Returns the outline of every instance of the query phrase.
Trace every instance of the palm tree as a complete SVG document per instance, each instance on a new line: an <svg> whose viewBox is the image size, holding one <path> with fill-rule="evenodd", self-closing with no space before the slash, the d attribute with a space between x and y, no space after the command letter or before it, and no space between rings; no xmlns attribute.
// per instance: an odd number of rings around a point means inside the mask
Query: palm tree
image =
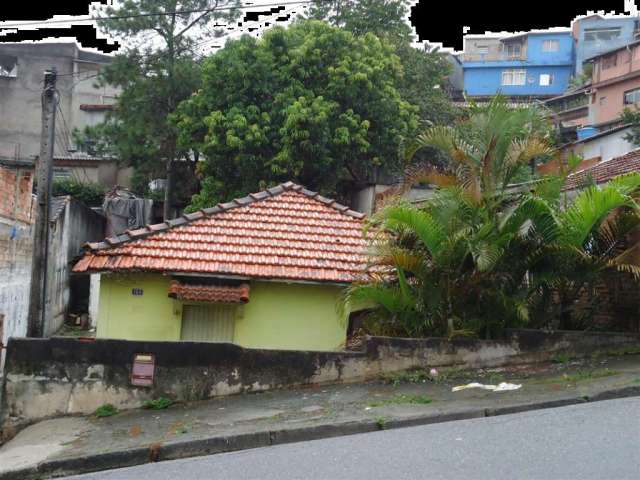
<svg viewBox="0 0 640 480"><path fill-rule="evenodd" d="M534 109L509 109L501 98L496 98L487 107L474 109L468 119L456 125L432 127L422 134L408 150L408 159L421 147L434 146L450 155L451 165L447 172L426 166L412 169L398 189L398 194L418 182L427 182L438 187L433 197L419 208L397 198L370 220L370 227L375 233L370 282L354 286L347 291L344 303L369 302L376 306L372 322L378 330L388 334L419 336L472 331L489 337L506 326L521 325L528 321L533 311L547 308L552 293L563 287L584 288L584 280L596 278L605 270L614 269L638 275L635 258L623 245L624 238L637 226L638 214L634 198L640 187L640 176L626 176L612 182L604 189L591 188L579 194L568 208L563 209L561 189L563 176L547 177L538 182L528 191L513 190L512 182L535 158L553 154L542 115Z"/></svg>
<svg viewBox="0 0 640 480"><path fill-rule="evenodd" d="M631 282L640 279L640 257L638 253L638 235L640 224L640 211L636 199L640 191L640 174L634 173L616 177L600 188L594 185L586 187L566 206L559 195L545 197L535 194L523 199L519 207L526 211L533 227L527 234L532 246L529 259L530 283L528 294L530 308L539 310L547 325L557 328L569 328L577 326L573 317L573 305L582 293L590 293L591 299L596 300L594 288L610 275L627 276ZM549 315L555 306L556 315Z"/></svg>

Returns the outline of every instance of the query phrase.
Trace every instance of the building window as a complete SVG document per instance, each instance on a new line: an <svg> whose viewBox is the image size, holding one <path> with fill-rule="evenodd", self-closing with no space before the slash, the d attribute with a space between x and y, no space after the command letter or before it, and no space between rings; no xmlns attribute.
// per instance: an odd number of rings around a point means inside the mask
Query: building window
<svg viewBox="0 0 640 480"><path fill-rule="evenodd" d="M617 53L616 53L603 57L602 62L602 68L603 70L614 67L617 65L617 57L618 57Z"/></svg>
<svg viewBox="0 0 640 480"><path fill-rule="evenodd" d="M70 169L69 168L65 168L55 167L53 170L53 178L57 180L70 179L72 178L72 173Z"/></svg>
<svg viewBox="0 0 640 480"><path fill-rule="evenodd" d="M634 104L636 103L640 103L640 88L632 90L631 90L624 93L623 102L626 105Z"/></svg>
<svg viewBox="0 0 640 480"><path fill-rule="evenodd" d="M509 70L504 70L502 73L502 80L501 84L506 86L511 85L525 85L526 72L524 69L520 70L516 69L511 69Z"/></svg>
<svg viewBox="0 0 640 480"><path fill-rule="evenodd" d="M508 58L519 58L521 55L521 44L507 44L506 47L506 53Z"/></svg>
<svg viewBox="0 0 640 480"><path fill-rule="evenodd" d="M602 106L603 105L605 105L606 101L606 97L601 97L599 100L599 104Z"/></svg>
<svg viewBox="0 0 640 480"><path fill-rule="evenodd" d="M483 45L479 45L475 48L477 48L477 53L482 55L487 54L489 50L488 47L488 46Z"/></svg>
<svg viewBox="0 0 640 480"><path fill-rule="evenodd" d="M585 29L584 40L586 42L595 42L610 41L620 37L621 33L621 27L614 27L612 28L597 28Z"/></svg>
<svg viewBox="0 0 640 480"><path fill-rule="evenodd" d="M18 66L17 57L6 55L0 55L0 77L9 77L13 78L17 77L17 64Z"/></svg>
<svg viewBox="0 0 640 480"><path fill-rule="evenodd" d="M555 52L559 51L559 40L544 40L542 46L542 51L545 52Z"/></svg>
<svg viewBox="0 0 640 480"><path fill-rule="evenodd" d="M549 86L553 84L553 82L554 78L552 74L541 74L540 77L539 82L540 86Z"/></svg>

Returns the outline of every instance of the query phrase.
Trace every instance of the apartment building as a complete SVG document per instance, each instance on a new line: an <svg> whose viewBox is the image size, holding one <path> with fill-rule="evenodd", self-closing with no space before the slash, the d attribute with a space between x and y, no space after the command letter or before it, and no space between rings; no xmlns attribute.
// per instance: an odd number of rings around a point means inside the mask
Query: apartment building
<svg viewBox="0 0 640 480"><path fill-rule="evenodd" d="M503 36L494 34L466 36L463 56L464 88L466 96L475 98L488 97L500 93L513 99L535 98L540 99L558 96L566 90L573 72L574 57L572 32L568 30L558 31L545 31Z"/></svg>

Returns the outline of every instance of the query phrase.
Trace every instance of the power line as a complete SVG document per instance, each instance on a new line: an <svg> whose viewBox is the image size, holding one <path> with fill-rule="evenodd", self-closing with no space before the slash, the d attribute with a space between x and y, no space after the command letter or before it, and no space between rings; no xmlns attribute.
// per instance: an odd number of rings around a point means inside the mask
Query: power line
<svg viewBox="0 0 640 480"><path fill-rule="evenodd" d="M299 0L294 1L255 5L244 5L233 7L218 7L203 9L185 10L169 12L146 13L131 15L123 15L107 17L74 18L62 20L48 20L41 22L26 22L0 25L0 30L4 29L17 28L36 25L39 26L62 23L95 21L114 20L156 16L163 16L210 12L219 11L226 11L252 9L277 6L296 5L300 5L316 3L318 0Z"/></svg>
<svg viewBox="0 0 640 480"><path fill-rule="evenodd" d="M60 102L57 105L62 121L62 127L63 133L65 137L67 146L67 150L68 152L71 148L70 142L69 139L72 137L62 110L60 106Z"/></svg>
<svg viewBox="0 0 640 480"><path fill-rule="evenodd" d="M205 48L209 45L219 41L221 38L210 38L200 42L195 43L192 47L194 49L201 49ZM291 8L276 12L270 12L269 17L276 15L281 16L285 15L289 15L295 13L295 7ZM253 20L249 22L252 24L257 24L261 26L269 20ZM200 57L208 56L206 53L201 53L193 52ZM205 28L213 35L209 27L205 25ZM260 27L250 27L257 29ZM313 2L303 2L306 3L315 3ZM233 30L237 30L234 27Z"/></svg>

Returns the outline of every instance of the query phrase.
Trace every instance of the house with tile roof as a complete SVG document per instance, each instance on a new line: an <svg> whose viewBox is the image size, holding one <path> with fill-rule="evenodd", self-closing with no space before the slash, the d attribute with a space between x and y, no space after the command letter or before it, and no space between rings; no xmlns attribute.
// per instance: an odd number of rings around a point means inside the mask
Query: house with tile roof
<svg viewBox="0 0 640 480"><path fill-rule="evenodd" d="M587 167L571 174L567 178L562 191L573 191L578 189L588 183L594 183L597 185L605 183L619 175L635 172L640 172L640 148L623 155L593 164L588 164Z"/></svg>
<svg viewBox="0 0 640 480"><path fill-rule="evenodd" d="M346 339L347 314L338 307L344 288L363 275L367 261L367 241L363 233L364 215L288 181L273 188L158 224L129 231L101 242L88 244L85 253L72 270L77 274L100 274L100 285L97 326L97 337L139 340L231 342L249 348L322 350L336 350L342 348Z"/></svg>

